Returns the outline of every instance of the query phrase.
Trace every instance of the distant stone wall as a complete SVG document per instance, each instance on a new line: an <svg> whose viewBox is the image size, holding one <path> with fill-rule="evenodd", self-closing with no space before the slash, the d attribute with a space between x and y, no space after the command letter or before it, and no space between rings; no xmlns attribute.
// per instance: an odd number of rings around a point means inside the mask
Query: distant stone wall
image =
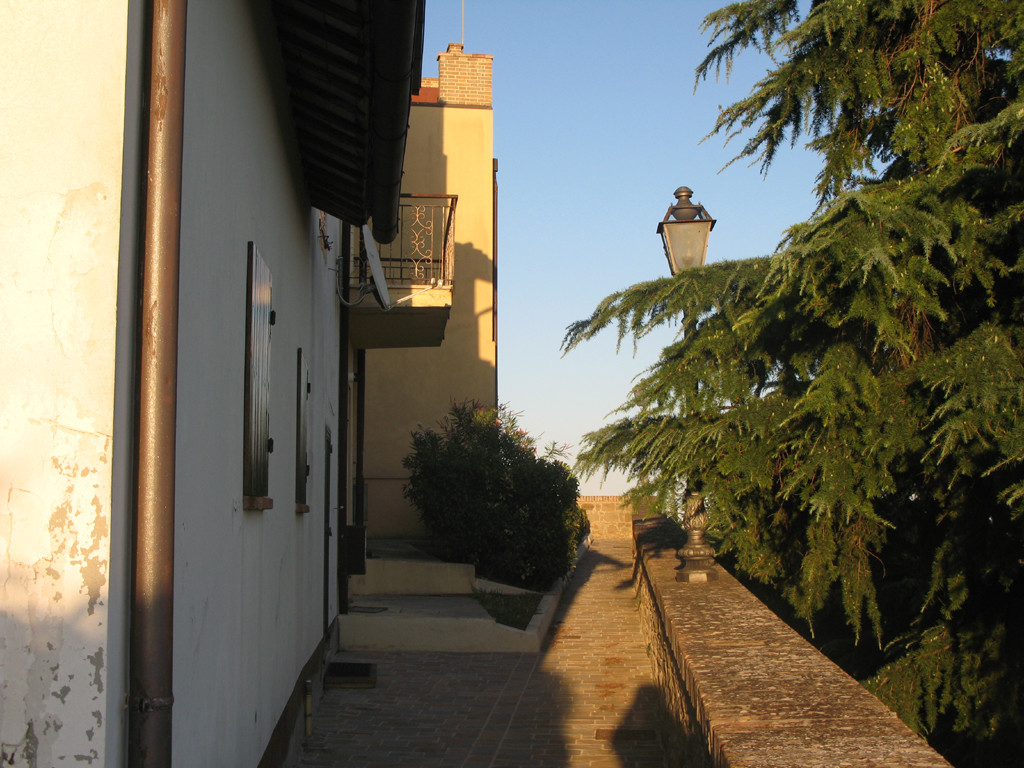
<svg viewBox="0 0 1024 768"><path fill-rule="evenodd" d="M633 523L635 551L634 579L640 604L641 619L666 711L663 731L668 765L692 768L753 768L786 765L814 768L900 766L904 768L950 768L949 764L866 690L791 629L721 567L714 565L715 579L702 584L675 581L679 561L676 552L686 539L677 524L661 516Z"/></svg>
<svg viewBox="0 0 1024 768"><path fill-rule="evenodd" d="M586 511L591 527L591 535L596 539L629 539L632 535L632 526L633 516L630 507L622 502L618 496L581 496L578 504Z"/></svg>

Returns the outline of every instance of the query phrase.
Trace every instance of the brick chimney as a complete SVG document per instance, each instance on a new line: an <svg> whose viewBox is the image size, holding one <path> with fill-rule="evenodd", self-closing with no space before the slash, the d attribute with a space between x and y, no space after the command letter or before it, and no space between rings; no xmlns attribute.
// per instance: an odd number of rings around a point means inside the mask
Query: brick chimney
<svg viewBox="0 0 1024 768"><path fill-rule="evenodd" d="M438 54L439 70L439 86L438 103L446 105L492 107L492 66L493 56L480 54L464 54L462 44L450 43L446 52Z"/></svg>

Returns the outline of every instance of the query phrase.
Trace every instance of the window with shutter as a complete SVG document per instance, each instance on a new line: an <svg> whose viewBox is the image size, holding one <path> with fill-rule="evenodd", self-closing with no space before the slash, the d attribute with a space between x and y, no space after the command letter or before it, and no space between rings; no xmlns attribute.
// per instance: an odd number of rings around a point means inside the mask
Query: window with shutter
<svg viewBox="0 0 1024 768"><path fill-rule="evenodd" d="M297 358L296 407L295 479L295 499L297 512L309 512L307 496L307 490L309 470L307 438L308 428L308 418L307 405L311 390L308 367L303 351L299 347Z"/></svg>
<svg viewBox="0 0 1024 768"><path fill-rule="evenodd" d="M269 268L261 257L255 244L248 242L246 341L244 404L244 422L243 491L246 509L267 509L274 505L269 497L269 455L272 450L272 442L269 432L270 358L271 327L275 319L271 303L272 279Z"/></svg>

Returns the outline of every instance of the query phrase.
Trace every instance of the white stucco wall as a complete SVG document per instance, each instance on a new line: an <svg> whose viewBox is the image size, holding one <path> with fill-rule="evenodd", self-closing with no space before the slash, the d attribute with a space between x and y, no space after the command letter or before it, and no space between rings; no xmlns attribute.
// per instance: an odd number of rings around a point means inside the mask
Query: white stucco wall
<svg viewBox="0 0 1024 768"><path fill-rule="evenodd" d="M120 723L120 711L109 711L111 646L122 646L123 614L111 623L110 593L116 325L128 4L111 0L69 4L55 0L6 2L0 10L0 94L0 335L3 351L0 379L0 708L0 749L3 765L38 766L79 763L102 765L119 756L119 730L108 731L108 722Z"/></svg>
<svg viewBox="0 0 1024 768"><path fill-rule="evenodd" d="M129 560L133 313L136 263L141 15L122 0L69 4L35 0L6 4L0 12L0 94L0 336L4 350L0 384L0 743L5 766L123 765ZM183 181L176 517L173 765L256 766L300 672L321 639L325 507L336 509L337 499L325 499L325 428L337 447L337 310L333 287L333 255L316 247L317 220L306 201L282 85L277 42L267 7L242 0L190 4ZM273 330L270 491L275 509L255 513L242 510L241 462L246 256L247 241L256 241L273 274L277 324ZM296 349L305 351L310 373L308 513L296 513L294 469ZM330 619L337 612L335 541L330 540ZM328 233L338 248L338 222L331 219Z"/></svg>
<svg viewBox="0 0 1024 768"><path fill-rule="evenodd" d="M267 5L236 0L189 4L181 240L175 569L173 765L256 766L302 668L320 641L322 623L324 436L328 425L337 446L337 320L332 262L323 258L315 242L316 221L305 195L298 157L294 150L275 34ZM242 459L247 242L254 241L272 273L276 325L272 328L270 430L274 443L269 472L273 510L247 511L243 508ZM310 370L308 513L296 513L294 467L297 348L303 348ZM332 241L339 243L336 222L332 222ZM332 541L331 584L335 573Z"/></svg>

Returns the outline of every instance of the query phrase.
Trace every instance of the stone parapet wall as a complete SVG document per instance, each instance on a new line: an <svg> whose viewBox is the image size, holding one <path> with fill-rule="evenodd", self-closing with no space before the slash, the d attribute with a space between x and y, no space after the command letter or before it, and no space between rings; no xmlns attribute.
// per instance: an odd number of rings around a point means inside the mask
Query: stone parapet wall
<svg viewBox="0 0 1024 768"><path fill-rule="evenodd" d="M631 539L633 527L633 514L631 508L622 502L618 496L581 496L578 501L579 505L584 509L590 522L591 535L596 538L611 539Z"/></svg>
<svg viewBox="0 0 1024 768"><path fill-rule="evenodd" d="M890 710L789 627L721 567L714 565L715 579L702 584L675 581L679 561L676 552L686 539L677 524L661 516L632 523L635 548L634 576L643 627L667 715L663 733L669 765L690 768L754 768L785 765L806 768L862 767L951 768L948 763L908 728Z"/></svg>

